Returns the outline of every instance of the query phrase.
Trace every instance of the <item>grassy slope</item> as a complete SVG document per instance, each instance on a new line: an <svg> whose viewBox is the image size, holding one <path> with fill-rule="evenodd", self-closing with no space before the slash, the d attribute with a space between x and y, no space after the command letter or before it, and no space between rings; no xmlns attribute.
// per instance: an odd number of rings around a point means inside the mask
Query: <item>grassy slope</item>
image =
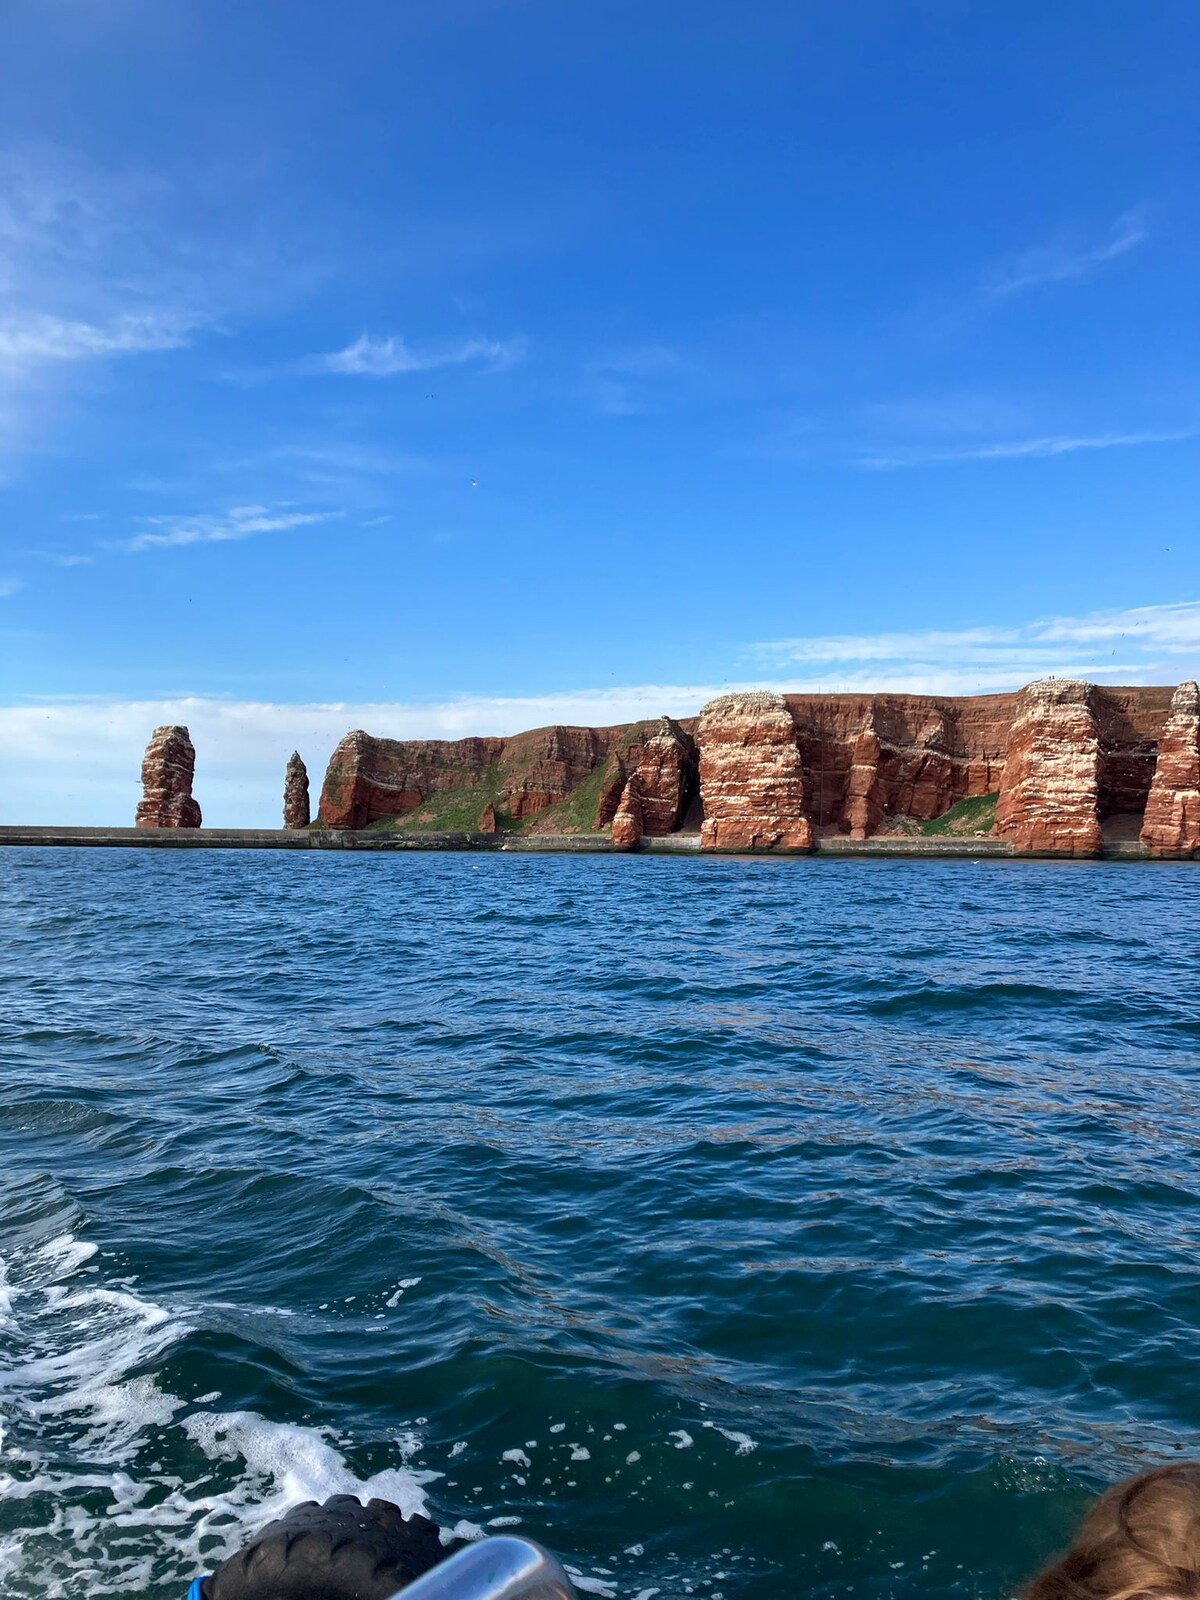
<svg viewBox="0 0 1200 1600"><path fill-rule="evenodd" d="M919 832L921 836L929 837L950 836L977 836L991 833L994 827L998 792L961 800L942 816L920 825Z"/></svg>
<svg viewBox="0 0 1200 1600"><path fill-rule="evenodd" d="M607 766L602 762L590 776L563 799L527 821L526 828L535 828L538 833L591 833L597 805Z"/></svg>
<svg viewBox="0 0 1200 1600"><path fill-rule="evenodd" d="M476 785L437 792L431 795L415 810L402 817L381 818L369 826L372 831L437 832L473 832L477 830L481 815L489 804L495 807L503 786L504 774L497 762L486 770ZM502 829L517 829L521 825L496 808L497 825Z"/></svg>

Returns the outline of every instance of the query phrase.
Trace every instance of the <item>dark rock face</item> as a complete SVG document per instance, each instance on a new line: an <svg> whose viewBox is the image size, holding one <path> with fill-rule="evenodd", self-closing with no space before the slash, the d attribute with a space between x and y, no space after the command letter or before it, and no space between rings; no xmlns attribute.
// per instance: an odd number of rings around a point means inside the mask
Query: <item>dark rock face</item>
<svg viewBox="0 0 1200 1600"><path fill-rule="evenodd" d="M1172 698L1169 714L1158 742L1157 759L1145 809L1141 837L1153 855L1165 856L1200 856L1200 686L1192 679L1180 685Z"/></svg>
<svg viewBox="0 0 1200 1600"><path fill-rule="evenodd" d="M195 752L187 727L167 724L155 730L147 747L141 769L143 795L136 812L135 826L142 829L179 828L197 828L201 826L201 810L191 794L195 764Z"/></svg>
<svg viewBox="0 0 1200 1600"><path fill-rule="evenodd" d="M644 834L644 807L639 777L635 774L627 780L616 812L612 820L612 843L614 849L626 851L635 849Z"/></svg>
<svg viewBox="0 0 1200 1600"><path fill-rule="evenodd" d="M288 762L285 777L283 808L283 824L286 829L297 830L307 828L310 822L310 803L309 782L306 766L298 752L293 752Z"/></svg>

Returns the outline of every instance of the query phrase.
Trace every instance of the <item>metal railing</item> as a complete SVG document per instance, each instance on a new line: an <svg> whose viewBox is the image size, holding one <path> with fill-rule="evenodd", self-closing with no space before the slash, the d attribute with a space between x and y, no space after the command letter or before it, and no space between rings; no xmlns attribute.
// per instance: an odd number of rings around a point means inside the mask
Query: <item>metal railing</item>
<svg viewBox="0 0 1200 1600"><path fill-rule="evenodd" d="M558 1559L533 1541L516 1536L503 1535L486 1538L463 1549L405 1587L393 1600L577 1600L576 1592Z"/></svg>

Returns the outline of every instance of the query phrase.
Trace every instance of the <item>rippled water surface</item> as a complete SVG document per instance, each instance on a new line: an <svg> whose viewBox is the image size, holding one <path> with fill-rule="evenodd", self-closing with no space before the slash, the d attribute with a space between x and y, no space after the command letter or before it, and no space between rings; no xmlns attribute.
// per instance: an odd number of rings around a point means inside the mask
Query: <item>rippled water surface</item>
<svg viewBox="0 0 1200 1600"><path fill-rule="evenodd" d="M593 1593L626 1597L1000 1596L1055 1546L1096 1486L1152 1462L1200 1453L1200 869L1188 866L4 849L0 861L4 972L0 1019L0 1594L181 1600L186 1582L293 1500L364 1486L451 1524L515 1525L555 1545Z"/></svg>

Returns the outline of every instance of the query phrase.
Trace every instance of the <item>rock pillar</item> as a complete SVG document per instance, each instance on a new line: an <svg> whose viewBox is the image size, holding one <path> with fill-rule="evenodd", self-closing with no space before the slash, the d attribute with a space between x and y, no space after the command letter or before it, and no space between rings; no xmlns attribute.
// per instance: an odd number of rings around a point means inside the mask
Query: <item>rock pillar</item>
<svg viewBox="0 0 1200 1600"><path fill-rule="evenodd" d="M308 828L310 821L310 797L308 776L306 766L299 753L294 751L288 761L285 776L283 807L283 823L285 829L298 830Z"/></svg>
<svg viewBox="0 0 1200 1600"><path fill-rule="evenodd" d="M753 692L723 696L706 706L700 716L697 738L700 754L700 781L705 817L701 832L702 848L741 850L778 848L805 852L813 847L802 761L795 723L781 694Z"/></svg>
<svg viewBox="0 0 1200 1600"><path fill-rule="evenodd" d="M1099 800L1104 758L1095 712L1093 685L1051 678L1028 685L1019 695L1009 735L996 815L996 835L1011 842L1015 853L1095 857L1102 849Z"/></svg>
<svg viewBox="0 0 1200 1600"><path fill-rule="evenodd" d="M617 810L612 820L612 842L614 850L631 851L640 843L644 830L643 801L640 781L636 774L629 778L624 787Z"/></svg>
<svg viewBox="0 0 1200 1600"><path fill-rule="evenodd" d="M135 826L142 829L178 828L200 828L201 810L191 793L195 766L195 751L186 726L166 725L155 730L146 749L141 770L143 794L136 811Z"/></svg>

